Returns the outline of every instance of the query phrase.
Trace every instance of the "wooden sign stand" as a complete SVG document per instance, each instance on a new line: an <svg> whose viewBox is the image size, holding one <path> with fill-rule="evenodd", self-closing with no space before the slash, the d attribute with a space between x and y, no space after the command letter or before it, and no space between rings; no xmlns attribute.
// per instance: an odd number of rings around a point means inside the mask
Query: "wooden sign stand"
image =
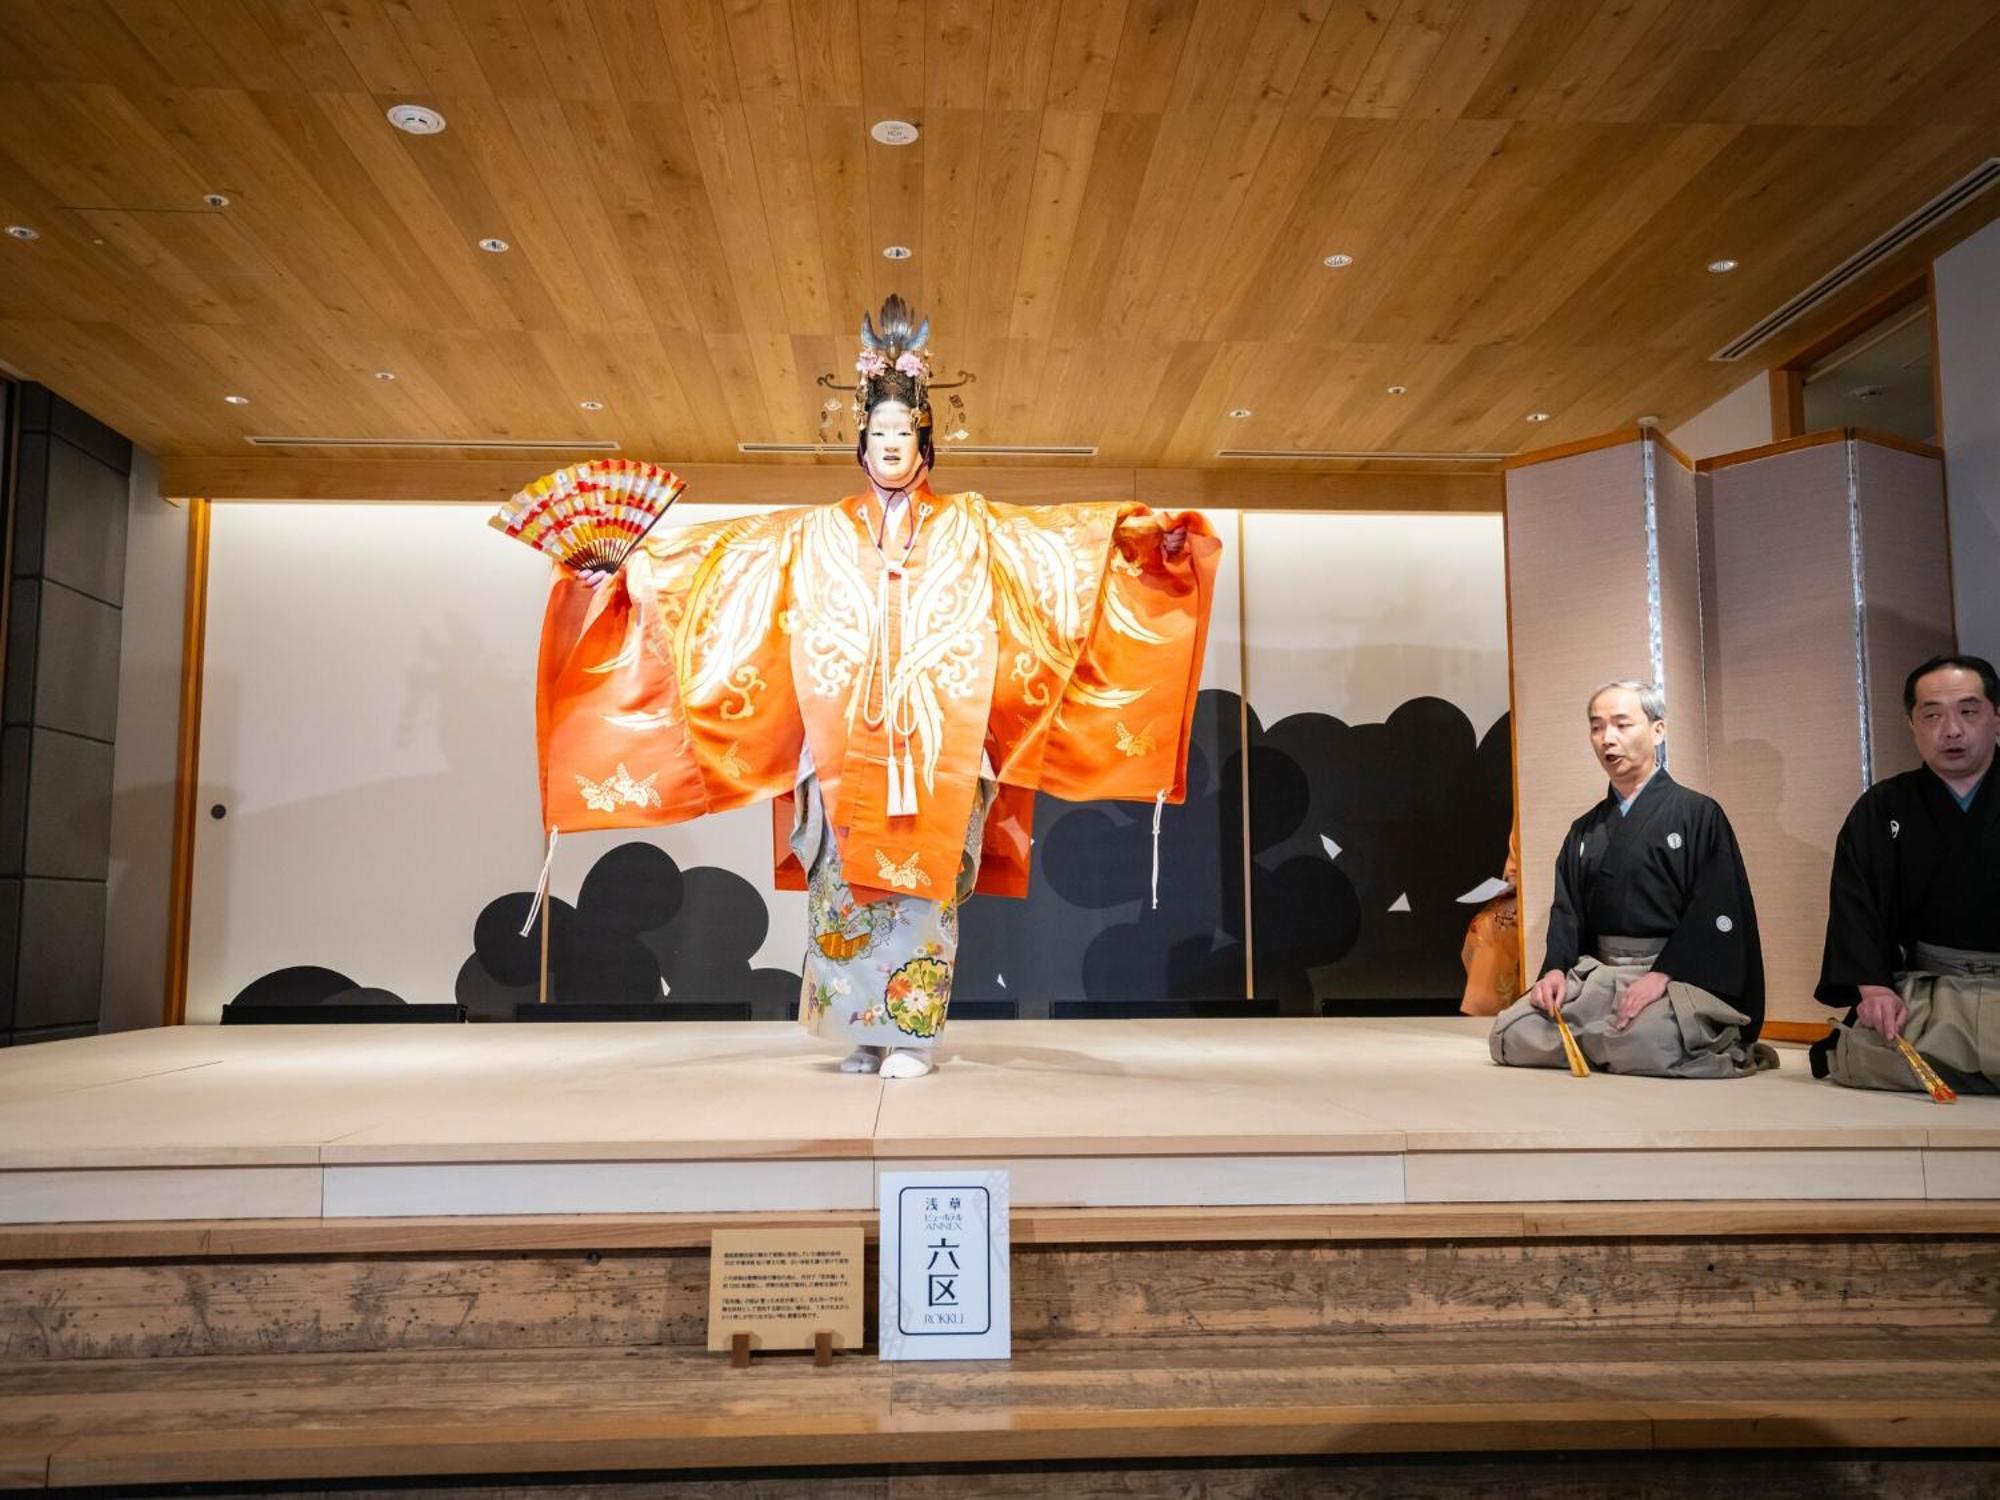
<svg viewBox="0 0 2000 1500"><path fill-rule="evenodd" d="M741 1369L749 1366L752 1354L751 1337L749 1333L740 1331L732 1334L730 1348L730 1363L732 1368ZM834 1333L829 1330L821 1330L815 1333L814 1352L814 1364L816 1368L829 1368L832 1362L834 1351Z"/></svg>

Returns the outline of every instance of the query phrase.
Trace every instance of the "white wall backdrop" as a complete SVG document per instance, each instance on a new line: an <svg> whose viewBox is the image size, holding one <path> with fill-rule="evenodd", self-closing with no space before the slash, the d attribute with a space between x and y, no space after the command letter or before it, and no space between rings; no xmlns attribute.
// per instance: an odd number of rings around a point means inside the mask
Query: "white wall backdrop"
<svg viewBox="0 0 2000 1500"><path fill-rule="evenodd" d="M1381 721L1407 700L1426 695L1456 703L1482 736L1509 708L1503 523L1499 515L1254 513L1242 516L1248 698L1266 726L1299 711L1327 712L1349 723Z"/></svg>

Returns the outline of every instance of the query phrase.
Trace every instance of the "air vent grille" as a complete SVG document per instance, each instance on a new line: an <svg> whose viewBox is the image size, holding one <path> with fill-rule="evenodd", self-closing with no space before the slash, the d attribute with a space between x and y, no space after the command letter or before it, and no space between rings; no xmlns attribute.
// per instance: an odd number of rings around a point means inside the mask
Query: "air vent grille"
<svg viewBox="0 0 2000 1500"><path fill-rule="evenodd" d="M1371 461L1444 464L1497 463L1513 455L1506 453L1494 452L1377 451L1373 450L1279 450L1227 448L1216 450L1215 458L1239 461Z"/></svg>
<svg viewBox="0 0 2000 1500"><path fill-rule="evenodd" d="M1063 446L1057 445L1020 445L953 443L939 448L941 456L959 455L993 457L1044 458L1088 458L1097 456L1099 449L1094 445ZM853 444L764 442L738 442L738 451L745 454L833 455L852 455L855 450Z"/></svg>
<svg viewBox="0 0 2000 1500"><path fill-rule="evenodd" d="M1713 354L1712 361L1734 362L1812 311L2000 182L2000 156L1986 161Z"/></svg>
<svg viewBox="0 0 2000 1500"><path fill-rule="evenodd" d="M404 450L437 450L601 452L618 452L620 445L614 440L550 440L434 438L369 438L314 436L250 435L244 440L251 445L263 447Z"/></svg>

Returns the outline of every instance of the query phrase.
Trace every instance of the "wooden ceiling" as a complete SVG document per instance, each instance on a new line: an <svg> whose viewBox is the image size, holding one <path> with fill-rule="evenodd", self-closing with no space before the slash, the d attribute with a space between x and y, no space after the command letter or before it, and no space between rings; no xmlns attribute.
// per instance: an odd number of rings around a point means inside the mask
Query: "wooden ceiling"
<svg viewBox="0 0 2000 1500"><path fill-rule="evenodd" d="M667 462L735 461L738 441L811 441L825 396L814 377L851 367L859 312L900 289L932 315L940 367L974 370L969 427L977 443L1098 445L1104 464L1219 467L1218 447L1502 454L1597 433L1651 412L1673 425L1756 372L1778 349L1720 366L1709 353L2000 147L2000 5L1977 0L944 0L0 0L0 219L37 228L39 241L0 240L0 358L162 454L244 457L247 434L447 440L605 438ZM1856 289L1801 340L1921 265L1942 236ZM392 130L383 111L401 101L440 109L450 129L423 139ZM893 116L922 127L914 146L875 144L869 125Z"/></svg>

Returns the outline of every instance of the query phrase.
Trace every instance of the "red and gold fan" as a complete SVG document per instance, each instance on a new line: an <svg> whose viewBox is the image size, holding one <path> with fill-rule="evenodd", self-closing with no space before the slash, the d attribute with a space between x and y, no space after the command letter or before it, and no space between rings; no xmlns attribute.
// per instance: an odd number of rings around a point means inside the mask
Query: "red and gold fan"
<svg viewBox="0 0 2000 1500"><path fill-rule="evenodd" d="M653 528L685 488L685 481L660 466L627 459L598 459L559 470L529 484L507 501L488 524L576 571L614 572Z"/></svg>

